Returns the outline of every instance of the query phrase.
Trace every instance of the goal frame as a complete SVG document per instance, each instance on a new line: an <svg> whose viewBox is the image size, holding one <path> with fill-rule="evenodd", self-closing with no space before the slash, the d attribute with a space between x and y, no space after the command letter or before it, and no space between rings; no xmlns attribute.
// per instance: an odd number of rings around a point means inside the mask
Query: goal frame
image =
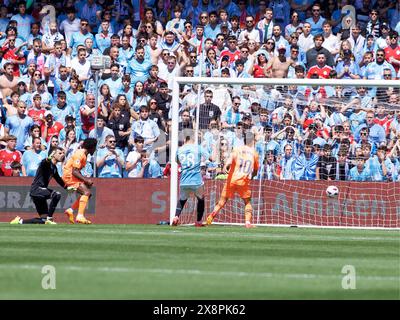
<svg viewBox="0 0 400 320"><path fill-rule="evenodd" d="M337 79L310 79L306 78L300 79L276 78L238 78L196 77L175 77L173 82L172 99L172 121L170 145L171 149L170 158L171 167L170 186L170 226L175 215L178 198L178 165L176 161L176 155L178 150L179 112L179 91L180 85L198 84L199 85L216 85L220 84L231 85L257 85L286 86L291 85L302 86L340 86L365 87L393 87L400 88L400 80L373 80L359 79L355 80ZM368 227L324 226L304 225L298 225L298 227L327 228L337 228L370 229L377 229L400 230L400 228ZM276 226L291 227L292 225L266 225L271 226Z"/></svg>

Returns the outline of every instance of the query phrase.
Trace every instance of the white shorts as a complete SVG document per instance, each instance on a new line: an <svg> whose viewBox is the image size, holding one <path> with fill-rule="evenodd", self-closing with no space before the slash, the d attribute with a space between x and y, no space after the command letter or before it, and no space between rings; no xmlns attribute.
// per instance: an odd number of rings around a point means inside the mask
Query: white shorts
<svg viewBox="0 0 400 320"><path fill-rule="evenodd" d="M199 185L201 186L180 186L180 200L187 200L189 197L192 192L197 198L203 198L204 194L204 185Z"/></svg>

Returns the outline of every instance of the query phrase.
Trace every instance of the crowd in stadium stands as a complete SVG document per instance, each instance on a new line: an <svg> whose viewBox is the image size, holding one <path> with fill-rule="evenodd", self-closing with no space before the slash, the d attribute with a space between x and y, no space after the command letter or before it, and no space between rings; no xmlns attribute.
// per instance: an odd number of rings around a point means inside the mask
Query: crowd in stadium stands
<svg viewBox="0 0 400 320"><path fill-rule="evenodd" d="M347 79L350 85L352 79L400 79L400 0L107 0L26 1L0 0L0 176L34 176L39 163L54 146L63 146L68 160L86 137L98 138L98 150L83 171L84 175L101 177L160 178L170 175L169 142L173 77L282 78ZM193 129L198 115L201 142L211 156L202 163L203 176L209 179L224 178L222 167L232 148L243 144L243 133L251 131L257 136L256 148L263 164L256 179L386 181L400 181L400 101L398 88L372 88L366 87L291 86L185 85L180 88L179 131ZM110 67L101 71L97 88L91 61L101 55L111 57Z"/></svg>

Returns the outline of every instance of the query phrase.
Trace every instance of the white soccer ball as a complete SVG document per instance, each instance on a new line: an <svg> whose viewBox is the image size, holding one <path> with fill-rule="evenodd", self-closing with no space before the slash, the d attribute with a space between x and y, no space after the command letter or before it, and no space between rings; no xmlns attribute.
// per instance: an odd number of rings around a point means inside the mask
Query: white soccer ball
<svg viewBox="0 0 400 320"><path fill-rule="evenodd" d="M328 186L326 190L326 193L328 197L333 198L337 197L339 193L339 189L335 186Z"/></svg>

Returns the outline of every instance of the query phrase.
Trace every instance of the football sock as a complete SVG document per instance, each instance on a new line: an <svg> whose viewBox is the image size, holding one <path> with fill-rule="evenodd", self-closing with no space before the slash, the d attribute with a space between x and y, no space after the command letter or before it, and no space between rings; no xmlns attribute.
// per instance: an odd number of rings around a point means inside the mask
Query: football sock
<svg viewBox="0 0 400 320"><path fill-rule="evenodd" d="M31 219L24 219L22 220L21 218L21 224L44 224L46 220L47 219L37 218L33 218Z"/></svg>
<svg viewBox="0 0 400 320"><path fill-rule="evenodd" d="M245 205L245 221L250 223L251 222L252 212L252 206L250 202L249 203Z"/></svg>
<svg viewBox="0 0 400 320"><path fill-rule="evenodd" d="M78 216L82 217L84 216L84 212L86 208L89 198L88 196L84 195L83 194L80 198L79 202L78 215Z"/></svg>
<svg viewBox="0 0 400 320"><path fill-rule="evenodd" d="M179 200L177 206L175 216L178 216L179 217L187 201L187 199L185 200Z"/></svg>
<svg viewBox="0 0 400 320"><path fill-rule="evenodd" d="M72 203L70 210L71 208L73 213L73 210L77 210L79 207L80 200L81 196L79 196L73 204Z"/></svg>
<svg viewBox="0 0 400 320"><path fill-rule="evenodd" d="M197 203L197 222L202 221L203 215L204 214L205 202L204 198L202 199L197 198L198 202Z"/></svg>

